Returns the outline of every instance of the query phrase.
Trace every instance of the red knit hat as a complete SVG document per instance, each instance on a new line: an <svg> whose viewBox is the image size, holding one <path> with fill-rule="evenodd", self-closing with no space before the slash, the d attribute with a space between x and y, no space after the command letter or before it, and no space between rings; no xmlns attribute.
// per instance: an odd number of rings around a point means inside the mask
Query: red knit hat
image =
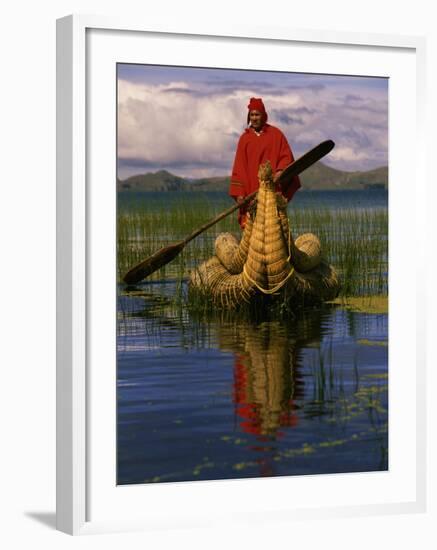
<svg viewBox="0 0 437 550"><path fill-rule="evenodd" d="M255 110L260 112L263 116L263 123L267 122L268 116L265 107L261 98L250 98L250 101L248 105L249 112L248 115L248 124L249 122L249 117L250 111Z"/></svg>

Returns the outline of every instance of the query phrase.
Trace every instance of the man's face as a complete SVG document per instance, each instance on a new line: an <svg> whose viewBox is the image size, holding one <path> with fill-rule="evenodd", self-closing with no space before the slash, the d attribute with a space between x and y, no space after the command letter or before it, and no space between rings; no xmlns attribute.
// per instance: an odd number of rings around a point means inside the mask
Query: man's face
<svg viewBox="0 0 437 550"><path fill-rule="evenodd" d="M249 114L249 120L251 125L254 129L258 131L262 128L263 124L263 116L261 112L256 110L251 110Z"/></svg>

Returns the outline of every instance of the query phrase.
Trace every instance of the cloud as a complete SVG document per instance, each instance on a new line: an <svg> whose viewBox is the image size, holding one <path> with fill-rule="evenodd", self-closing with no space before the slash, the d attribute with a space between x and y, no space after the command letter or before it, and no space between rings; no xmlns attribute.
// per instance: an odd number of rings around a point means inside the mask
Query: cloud
<svg viewBox="0 0 437 550"><path fill-rule="evenodd" d="M292 126L297 124L303 126L308 123L311 116L318 112L315 108L311 109L305 106L298 106L300 107L277 109L271 109L271 118L274 119L282 124Z"/></svg>
<svg viewBox="0 0 437 550"><path fill-rule="evenodd" d="M118 152L120 158L139 159L145 165L151 163L164 166L179 165L209 164L212 170L220 166L226 173L230 171L238 137L244 129L248 97L254 95L255 89L243 89L211 98L209 94L193 93L187 83L175 82L165 85L148 85L128 82L121 80L118 87ZM276 100L278 105L284 104L282 98ZM287 104L294 100L288 97Z"/></svg>
<svg viewBox="0 0 437 550"><path fill-rule="evenodd" d="M387 160L388 103L386 86L367 86L364 80L327 76L311 79L311 75L289 75L270 76L267 72L250 79L246 71L243 79L224 77L220 80L220 71L212 73L214 78L192 80L179 69L175 80L147 82L147 78L131 80L120 78L118 82L118 142L119 176L155 169L166 169L183 176L225 175L230 173L238 137L245 127L248 101L250 97L262 97L269 114L269 122L280 127L287 137L297 157L324 139L333 139L337 146L325 161L332 166L346 170L364 170L385 164Z"/></svg>
<svg viewBox="0 0 437 550"><path fill-rule="evenodd" d="M173 83L167 86L150 86L134 84L121 81L119 85L118 136L118 150L120 158L134 158L141 159L145 162L166 165L177 163L182 164L209 163L213 166L223 164L224 158L228 159L235 145L236 135L241 131L242 111L238 97L224 96L211 101L208 96L189 93L187 86L182 83Z"/></svg>
<svg viewBox="0 0 437 550"><path fill-rule="evenodd" d="M194 90L182 87L172 87L174 88L169 88L162 90L162 93L170 93L185 94L190 95L194 97L201 97L207 95L197 90Z"/></svg>
<svg viewBox="0 0 437 550"><path fill-rule="evenodd" d="M355 104L356 102L360 102L364 101L362 97L354 94L346 94L346 97L345 95L344 99L345 104Z"/></svg>
<svg viewBox="0 0 437 550"><path fill-rule="evenodd" d="M331 153L331 160L336 161L342 161L347 163L356 162L367 158L365 152L356 149L343 144L333 149Z"/></svg>
<svg viewBox="0 0 437 550"><path fill-rule="evenodd" d="M279 111L274 111L273 113L275 116L281 123L289 125L293 125L297 124L300 125L304 125L304 123L303 118L290 116L288 113Z"/></svg>

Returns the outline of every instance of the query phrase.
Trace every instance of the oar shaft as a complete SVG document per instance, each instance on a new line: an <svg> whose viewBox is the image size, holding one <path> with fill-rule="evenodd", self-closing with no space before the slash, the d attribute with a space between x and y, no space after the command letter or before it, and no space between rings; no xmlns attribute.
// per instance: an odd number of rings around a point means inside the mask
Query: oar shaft
<svg viewBox="0 0 437 550"><path fill-rule="evenodd" d="M124 281L129 284L135 284L175 258L180 253L187 243L212 226L239 208L249 203L257 195L256 191L245 197L243 201L234 205L220 214L216 217L194 231L182 241L165 247L156 252L151 256L130 270L124 277ZM330 140L323 142L288 166L276 180L281 186L284 193L287 189L292 177L300 173L327 154L334 146L334 142Z"/></svg>
<svg viewBox="0 0 437 550"><path fill-rule="evenodd" d="M239 203L234 205L228 209L224 211L216 217L197 229L188 236L182 241L186 244L203 232L223 219L241 207L245 205L251 201L257 195L257 191L254 192L245 197L243 201Z"/></svg>

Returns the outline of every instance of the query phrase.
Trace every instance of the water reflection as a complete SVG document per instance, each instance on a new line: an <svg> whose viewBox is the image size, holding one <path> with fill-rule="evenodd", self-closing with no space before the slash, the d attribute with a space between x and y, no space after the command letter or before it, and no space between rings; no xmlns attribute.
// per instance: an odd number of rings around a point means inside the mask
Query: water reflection
<svg viewBox="0 0 437 550"><path fill-rule="evenodd" d="M165 297L175 295L175 286L147 285L119 295L118 318L118 483L206 479L377 470L387 468L387 315L359 314L332 306L303 310L290 319L253 320L224 313L197 316Z"/></svg>
<svg viewBox="0 0 437 550"><path fill-rule="evenodd" d="M239 425L244 432L254 434L262 441L282 436L280 428L297 426L298 420L296 400L303 399L303 380L301 371L301 348L310 346L319 347L322 335L322 315L320 311L311 315L301 313L291 324L277 321L269 321L258 324L245 323L217 325L218 343L221 350L234 352L234 372L233 395L236 414L240 421Z"/></svg>

